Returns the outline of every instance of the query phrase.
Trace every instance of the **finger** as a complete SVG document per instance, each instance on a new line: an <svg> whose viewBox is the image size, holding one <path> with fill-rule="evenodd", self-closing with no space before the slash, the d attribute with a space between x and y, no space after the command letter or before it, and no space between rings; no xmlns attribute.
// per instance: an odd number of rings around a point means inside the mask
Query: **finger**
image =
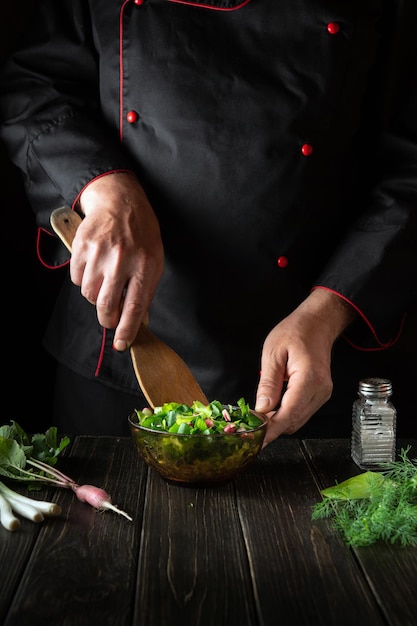
<svg viewBox="0 0 417 626"><path fill-rule="evenodd" d="M83 245L78 242L82 240L76 236L73 241L72 248L72 255L70 261L70 275L72 282L76 285L80 286L81 294L92 304L96 304L98 295L103 282L103 274L100 270L99 258L93 252L90 245L88 252Z"/></svg>
<svg viewBox="0 0 417 626"><path fill-rule="evenodd" d="M119 265L114 264L110 273L109 271L105 274L97 296L96 306L98 322L105 328L116 328L120 322L125 304L126 298L130 299L132 291L125 287L126 278L123 278L123 274L120 269Z"/></svg>
<svg viewBox="0 0 417 626"><path fill-rule="evenodd" d="M303 422L300 412L295 413L290 410L286 410L281 406L278 410L271 415L269 421L263 445L265 447L281 435L290 435L295 433L302 424L308 421L308 417L307 416Z"/></svg>
<svg viewBox="0 0 417 626"><path fill-rule="evenodd" d="M97 276L91 276L86 270L82 278L80 287L81 293L86 300L90 303L94 305L98 304L100 292L102 289L103 282L103 278L101 275Z"/></svg>
<svg viewBox="0 0 417 626"><path fill-rule="evenodd" d="M135 281L131 280L126 288L122 304L120 316L115 333L113 345L117 351L123 351L129 348L133 342L138 332L140 325L143 319L147 324L147 319L148 301L143 298L141 289Z"/></svg>
<svg viewBox="0 0 417 626"><path fill-rule="evenodd" d="M70 269L70 277L73 284L79 286L82 296L89 302L94 305L97 303L98 295L102 286L103 277L102 274L97 274L97 271L91 272L90 269L93 265L92 263L87 264L82 262L76 263L71 258Z"/></svg>
<svg viewBox="0 0 417 626"><path fill-rule="evenodd" d="M279 403L281 397L284 381L284 374L282 370L272 369L270 372L262 370L261 373L256 396L255 410L263 413L267 413L273 411Z"/></svg>
<svg viewBox="0 0 417 626"><path fill-rule="evenodd" d="M317 410L329 399L330 395L329 389L326 385L313 384L308 384L306 378L301 375L293 375L290 379L286 390L282 397L281 404L279 408L270 418L264 444L265 446L282 434L292 435L308 422Z"/></svg>

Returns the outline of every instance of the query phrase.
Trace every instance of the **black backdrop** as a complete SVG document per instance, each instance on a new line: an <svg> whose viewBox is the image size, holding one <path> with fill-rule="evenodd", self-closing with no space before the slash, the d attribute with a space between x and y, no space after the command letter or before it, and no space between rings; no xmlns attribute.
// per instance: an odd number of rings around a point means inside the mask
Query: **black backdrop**
<svg viewBox="0 0 417 626"><path fill-rule="evenodd" d="M44 329L62 277L61 271L46 270L36 258L36 229L34 217L24 194L20 174L7 158L4 148L0 145L1 192L0 196L1 218L2 224L0 229L1 239L1 351L3 363L2 385L2 405L0 417L0 425L15 420L31 432L42 431L51 425L50 419L51 395L55 370L53 361L43 349L41 342ZM9 53L27 19L34 0L20 0L16 2L3 3L0 22L0 49L1 61Z"/></svg>

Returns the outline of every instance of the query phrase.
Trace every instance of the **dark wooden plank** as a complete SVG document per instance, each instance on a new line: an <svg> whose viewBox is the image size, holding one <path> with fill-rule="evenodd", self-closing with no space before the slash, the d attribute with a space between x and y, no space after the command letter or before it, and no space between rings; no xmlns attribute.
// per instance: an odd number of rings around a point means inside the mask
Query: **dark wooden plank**
<svg viewBox="0 0 417 626"><path fill-rule="evenodd" d="M29 521L21 517L21 525L18 531L10 532L0 525L0 623L2 625L10 605L15 591L22 577L27 562L40 530L40 526ZM26 491L16 487L16 491L24 493ZM50 500L54 501L57 499L51 496ZM35 497L31 492L30 497ZM44 523L50 523L47 519Z"/></svg>
<svg viewBox="0 0 417 626"><path fill-rule="evenodd" d="M393 545L379 542L368 547L357 548L353 551L364 572L365 576L377 599L382 613L386 616L387 623L393 626L415 626L417 622L417 596L416 592L417 576L417 547L410 547L404 548L398 545ZM321 486L327 487L362 472L350 459L350 442L346 440L327 441L323 440L308 440L304 442L309 455L319 475ZM417 440L408 441L400 440L396 449L406 448L408 444L413 444L409 454L409 458L415 458L417 454Z"/></svg>
<svg viewBox="0 0 417 626"><path fill-rule="evenodd" d="M19 529L13 532L6 530L0 523L0 624L2 624L12 600L14 593L20 582L26 565L41 529L48 524L53 524L55 520L46 518L41 524L34 523L17 514L21 524ZM10 481L0 477L9 486L16 491L32 498L54 502L58 500L57 490L53 488L43 488L38 491L29 491L25 485L18 481ZM71 445L63 451L62 456L68 455Z"/></svg>
<svg viewBox="0 0 417 626"><path fill-rule="evenodd" d="M195 488L173 485L166 482L156 473L151 472L148 479L146 507L144 513L144 536L140 555L138 584L134 624L149 624L163 626L182 624L193 626L254 626L258 624L254 609L254 602L250 573L242 537L233 483L211 488Z"/></svg>
<svg viewBox="0 0 417 626"><path fill-rule="evenodd" d="M31 626L35 624L59 624L63 626L89 626L96 623L119 626L131 625L139 542L142 526L142 513L147 469L140 459L130 438L119 439L107 437L94 438L80 437L75 440L70 456L58 466L80 484L92 484L105 489L111 494L113 502L133 517L133 523L113 512L99 512L87 504L79 502L71 491L60 490L58 499L63 511L62 516L43 526L3 626Z"/></svg>
<svg viewBox="0 0 417 626"><path fill-rule="evenodd" d="M310 471L298 442L290 438L280 438L264 450L253 467L239 477L236 482L240 515L254 583L260 623L264 626L286 625L345 626L379 626L386 623L379 611L353 556L327 521L319 525L313 524L311 520L312 508L319 496L315 480Z"/></svg>

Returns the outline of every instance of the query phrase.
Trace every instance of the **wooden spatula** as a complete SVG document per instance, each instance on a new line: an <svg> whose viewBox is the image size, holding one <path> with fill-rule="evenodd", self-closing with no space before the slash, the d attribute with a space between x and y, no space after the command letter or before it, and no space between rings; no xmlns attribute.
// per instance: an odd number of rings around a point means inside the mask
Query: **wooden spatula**
<svg viewBox="0 0 417 626"><path fill-rule="evenodd" d="M142 323L135 339L130 348L130 352L135 373L142 391L152 408L160 406L166 402L175 402L190 405L196 400L208 405L207 399L188 367L178 354L151 332L146 325ZM72 251L72 243L79 225L83 219L77 213L66 207L55 209L51 216L51 226L70 252Z"/></svg>

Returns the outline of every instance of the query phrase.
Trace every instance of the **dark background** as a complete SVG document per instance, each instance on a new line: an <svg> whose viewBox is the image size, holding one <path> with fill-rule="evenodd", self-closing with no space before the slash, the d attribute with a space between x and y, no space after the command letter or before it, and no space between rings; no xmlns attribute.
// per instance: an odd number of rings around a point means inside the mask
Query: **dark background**
<svg viewBox="0 0 417 626"><path fill-rule="evenodd" d="M0 204L2 217L1 240L2 334L2 353L3 357L1 425L14 420L32 432L44 431L50 424L50 412L54 373L54 362L42 348L41 340L62 276L61 270L50 271L42 266L36 257L36 240L37 230L33 214L26 200L19 172L7 159L4 148L0 143L0 162L1 184ZM2 61L12 48L29 16L33 0L2 3L0 26L0 55Z"/></svg>

